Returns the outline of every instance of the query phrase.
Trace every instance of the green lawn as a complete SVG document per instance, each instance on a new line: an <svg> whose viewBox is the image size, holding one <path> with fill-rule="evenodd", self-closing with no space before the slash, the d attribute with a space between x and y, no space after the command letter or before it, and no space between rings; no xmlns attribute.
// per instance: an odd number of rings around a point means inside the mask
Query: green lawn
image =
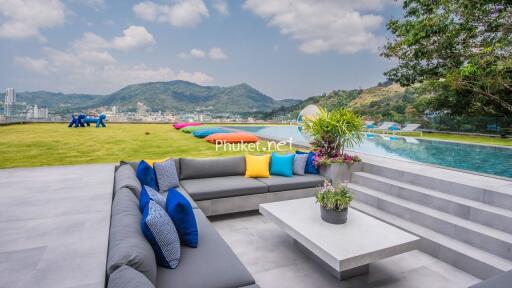
<svg viewBox="0 0 512 288"><path fill-rule="evenodd" d="M489 137L483 136L458 135L452 134L429 133L423 133L423 136L419 138L432 139L436 139L441 140L461 142L481 144L491 145L508 146L512 146L512 138Z"/></svg>
<svg viewBox="0 0 512 288"><path fill-rule="evenodd" d="M0 126L0 168L79 164L92 163L113 163L122 160L134 160L147 159L156 160L171 157L210 157L234 155L240 155L245 152L216 150L215 145L176 130L169 124L108 124L108 128L68 128L65 123L51 124L41 124L29 124ZM424 133L423 138L496 145L512 146L512 139L504 139L493 137L453 135L434 133ZM267 142L261 141L262 146Z"/></svg>
<svg viewBox="0 0 512 288"><path fill-rule="evenodd" d="M107 124L108 128L68 128L65 123L51 124L44 124L29 124L0 126L0 168L78 164L91 163L113 163L121 160L162 159L169 157L211 157L243 154L243 152L234 152L216 151L215 145L174 129L170 124ZM264 145L267 142L260 142Z"/></svg>

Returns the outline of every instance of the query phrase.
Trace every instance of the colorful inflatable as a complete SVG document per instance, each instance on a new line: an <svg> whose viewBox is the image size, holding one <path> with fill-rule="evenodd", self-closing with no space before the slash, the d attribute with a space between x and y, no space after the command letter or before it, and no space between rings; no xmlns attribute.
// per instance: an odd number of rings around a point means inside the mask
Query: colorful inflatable
<svg viewBox="0 0 512 288"><path fill-rule="evenodd" d="M75 117L75 115L71 115L72 117L68 125L68 127L72 127L74 126L76 128L81 127L85 127L85 125L90 126L90 124L96 124L96 128L102 127L106 127L106 125L104 122L105 118L106 120L106 115L102 114L97 118L93 117L86 116L86 115L81 114L77 116L79 117Z"/></svg>
<svg viewBox="0 0 512 288"><path fill-rule="evenodd" d="M198 126L203 124L196 122L178 122L173 125L174 128L179 129L184 128L190 126Z"/></svg>
<svg viewBox="0 0 512 288"><path fill-rule="evenodd" d="M182 132L187 133L191 133L199 129L204 129L205 127L201 125L199 126L189 126L181 129Z"/></svg>
<svg viewBox="0 0 512 288"><path fill-rule="evenodd" d="M208 127L210 128L205 128L199 129L193 132L192 131L192 135L198 138L204 138L210 135L218 133L230 133L230 130L222 128L216 127Z"/></svg>
<svg viewBox="0 0 512 288"><path fill-rule="evenodd" d="M253 143L258 141L260 139L256 136L248 133L240 132L236 132L232 133L219 133L210 135L205 138L205 140L211 143L217 143L217 141L221 141L223 143Z"/></svg>

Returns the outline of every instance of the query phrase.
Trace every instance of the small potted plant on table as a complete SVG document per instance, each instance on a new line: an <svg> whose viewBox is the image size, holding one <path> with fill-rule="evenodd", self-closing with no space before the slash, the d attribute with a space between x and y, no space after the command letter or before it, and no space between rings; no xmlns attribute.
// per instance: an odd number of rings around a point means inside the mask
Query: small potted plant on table
<svg viewBox="0 0 512 288"><path fill-rule="evenodd" d="M319 168L320 174L331 180L336 187L336 183L348 182L352 171L359 171L361 168L361 159L356 155L350 155L346 154L345 149L350 148L362 142L364 134L363 135L364 122L362 118L353 112L343 108L335 109L330 111L320 108L320 112L313 118L308 118L304 119L303 126L304 131L311 135L313 139L311 143L314 150L317 154L314 160L315 165Z"/></svg>
<svg viewBox="0 0 512 288"><path fill-rule="evenodd" d="M321 212L321 216L322 220L332 224L342 224L346 223L347 219L348 212L348 208L353 199L353 198L346 186L339 184L335 187L331 185L330 181L325 181L323 188L316 194L316 200L320 205Z"/></svg>

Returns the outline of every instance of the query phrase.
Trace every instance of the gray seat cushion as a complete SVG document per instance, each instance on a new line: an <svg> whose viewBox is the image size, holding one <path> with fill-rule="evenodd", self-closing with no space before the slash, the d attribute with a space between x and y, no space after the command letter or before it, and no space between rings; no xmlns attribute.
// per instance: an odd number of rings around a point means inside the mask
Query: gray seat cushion
<svg viewBox="0 0 512 288"><path fill-rule="evenodd" d="M245 195L264 193L268 192L268 188L267 185L257 179L247 178L243 176L227 176L225 177L221 177L185 180L180 181L181 186L188 192L193 199L197 201L238 196Z"/></svg>
<svg viewBox="0 0 512 288"><path fill-rule="evenodd" d="M295 175L292 177L277 176L273 175L269 178L259 178L257 179L268 186L270 192L275 192L300 189L318 187L323 185L324 179L322 176L311 174L306 174L301 176Z"/></svg>
<svg viewBox="0 0 512 288"><path fill-rule="evenodd" d="M156 277L157 267L154 253L152 248L145 238L141 231L140 225L141 221L141 214L138 207L138 201L134 194L127 188L121 188L114 197L112 208L111 225L109 239L109 246L107 258L107 274L110 275L116 270L124 265L130 266L145 275L152 283L156 283Z"/></svg>
<svg viewBox="0 0 512 288"><path fill-rule="evenodd" d="M182 257L180 263L176 269L166 269L162 267L158 267L157 278L157 288L173 288L177 287L190 288L213 288L242 287L254 284L255 281L251 275L206 217L199 209L194 209L198 226L199 234L199 244L197 248L191 248L183 246L181 252Z"/></svg>
<svg viewBox="0 0 512 288"><path fill-rule="evenodd" d="M184 188L180 186L175 188L174 189L183 195L190 203L193 209L197 209L199 208L197 204L187 192L183 189ZM166 200L168 192L164 192L162 194Z"/></svg>
<svg viewBox="0 0 512 288"><path fill-rule="evenodd" d="M125 187L131 190L138 199L142 188L140 183L137 177L136 178L136 173L132 166L127 164L122 164L115 173L114 196L121 188Z"/></svg>
<svg viewBox="0 0 512 288"><path fill-rule="evenodd" d="M180 176L180 180L191 179L207 178L228 176L245 175L245 157L241 156L236 157L212 158L197 159L189 158L180 158L180 165L181 169Z"/></svg>
<svg viewBox="0 0 512 288"><path fill-rule="evenodd" d="M154 288L155 286L142 274L129 266L124 265L119 268L110 275L107 288Z"/></svg>

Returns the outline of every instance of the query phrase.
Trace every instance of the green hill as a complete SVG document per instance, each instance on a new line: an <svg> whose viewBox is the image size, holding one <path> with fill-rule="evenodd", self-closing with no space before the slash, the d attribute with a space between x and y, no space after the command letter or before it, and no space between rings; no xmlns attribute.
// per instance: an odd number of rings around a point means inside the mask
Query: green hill
<svg viewBox="0 0 512 288"><path fill-rule="evenodd" d="M291 99L278 101L264 94L245 83L228 87L210 86L201 86L190 82L177 80L168 82L155 82L129 85L109 95L66 94L43 91L17 93L20 101L47 107L52 111L62 111L91 109L103 107L107 108L114 105L125 111L132 111L136 108L137 102L142 102L153 111L191 112L200 111L235 113L245 113L259 111L270 111L296 104L301 101Z"/></svg>
<svg viewBox="0 0 512 288"><path fill-rule="evenodd" d="M364 116L372 116L375 118L382 118L398 120L397 118L406 117L408 113L410 114L415 112L415 103L418 98L412 89L404 88L397 84L391 83L383 83L373 87L365 89L345 90L337 90L317 96L310 97L295 105L274 110L268 113L259 113L259 116L267 119L274 118L284 118L295 119L303 108L310 104L312 104L329 109L340 107L346 107Z"/></svg>

